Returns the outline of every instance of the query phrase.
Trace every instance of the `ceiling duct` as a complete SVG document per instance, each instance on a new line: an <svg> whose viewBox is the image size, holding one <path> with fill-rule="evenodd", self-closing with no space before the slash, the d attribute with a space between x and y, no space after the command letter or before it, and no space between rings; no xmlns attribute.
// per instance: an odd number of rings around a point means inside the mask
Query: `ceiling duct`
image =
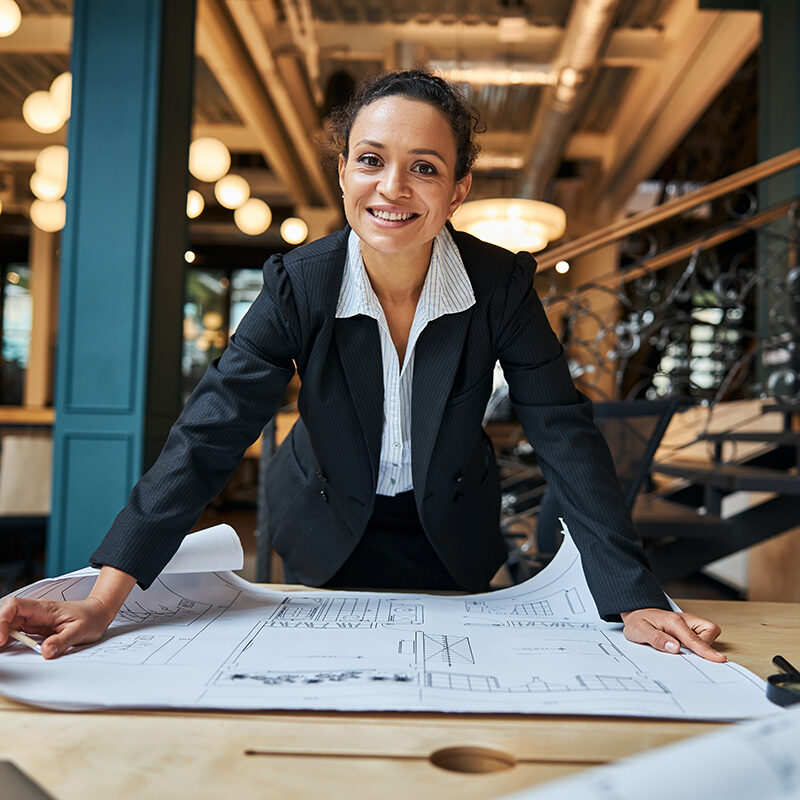
<svg viewBox="0 0 800 800"><path fill-rule="evenodd" d="M555 173L562 153L572 131L577 113L586 96L585 89L599 67L601 52L608 40L620 0L577 0L571 10L558 52L553 62L553 69L558 78L543 91L543 97L529 135L525 163L516 187L516 197L535 199L543 198L548 185Z"/></svg>

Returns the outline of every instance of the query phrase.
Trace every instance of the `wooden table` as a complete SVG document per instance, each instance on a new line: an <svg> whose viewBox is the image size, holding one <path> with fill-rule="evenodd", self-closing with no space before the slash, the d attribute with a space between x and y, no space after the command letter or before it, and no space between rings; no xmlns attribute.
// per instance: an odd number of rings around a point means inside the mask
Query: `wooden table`
<svg viewBox="0 0 800 800"><path fill-rule="evenodd" d="M426 800L489 798L715 729L718 724L656 720L498 715L279 712L271 713L149 712L57 713L0 700L0 758L12 760L59 800L158 798L205 800L261 798L365 798ZM770 658L777 653L800 665L800 604L699 601L679 601L680 606L718 622L724 629L720 647L733 659L762 677L776 671ZM476 775L446 770L431 764L430 755L444 748L467 746L492 748L520 761L514 767Z"/></svg>

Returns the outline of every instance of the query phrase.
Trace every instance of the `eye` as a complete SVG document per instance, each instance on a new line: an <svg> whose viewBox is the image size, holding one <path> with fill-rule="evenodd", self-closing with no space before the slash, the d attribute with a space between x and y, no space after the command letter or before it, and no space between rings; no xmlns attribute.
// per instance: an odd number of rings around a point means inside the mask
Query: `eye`
<svg viewBox="0 0 800 800"><path fill-rule="evenodd" d="M363 165L369 167L379 167L381 164L381 160L377 155L371 154L363 154L358 158L358 162Z"/></svg>
<svg viewBox="0 0 800 800"><path fill-rule="evenodd" d="M421 163L417 164L412 169L420 174L427 175L434 175L439 174L435 167L431 164L426 162Z"/></svg>

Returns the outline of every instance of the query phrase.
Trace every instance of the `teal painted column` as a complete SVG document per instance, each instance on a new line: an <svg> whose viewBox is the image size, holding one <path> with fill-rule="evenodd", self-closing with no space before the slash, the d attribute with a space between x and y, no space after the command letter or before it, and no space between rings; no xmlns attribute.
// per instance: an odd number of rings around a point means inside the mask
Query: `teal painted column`
<svg viewBox="0 0 800 800"><path fill-rule="evenodd" d="M800 146L800 5L794 0L761 0L762 24L762 40L759 56L759 162ZM784 321L793 318L796 325L797 309L788 293L780 288L780 279L785 277L792 265L792 258L786 251L787 224L784 220L769 226L779 238L762 235L758 237L758 262L760 269L769 269L770 278L778 280L774 285L761 286L757 300L757 326L761 338L773 336L782 329L788 332L792 323ZM789 374L787 379L786 368L798 370L797 352L792 356L785 348L789 341L772 344L770 364L759 359L757 375L764 388L769 388L771 376L787 396L800 390ZM800 168L795 168L760 183L758 187L759 208L765 208L800 194Z"/></svg>
<svg viewBox="0 0 800 800"><path fill-rule="evenodd" d="M48 539L47 568L50 575L86 565L89 555L105 533L139 475L153 459L179 409L179 392L185 237L186 168L190 127L195 5L193 0L75 0L72 64L73 104L68 137L70 164L67 223L62 238L60 313L56 382L56 421L54 439L53 505Z"/></svg>

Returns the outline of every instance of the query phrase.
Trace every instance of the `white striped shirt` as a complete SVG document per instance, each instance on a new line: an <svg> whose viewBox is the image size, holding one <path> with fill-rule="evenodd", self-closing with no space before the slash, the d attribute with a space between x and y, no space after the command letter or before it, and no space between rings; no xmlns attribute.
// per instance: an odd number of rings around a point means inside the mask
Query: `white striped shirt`
<svg viewBox="0 0 800 800"><path fill-rule="evenodd" d="M347 255L336 313L337 318L364 315L377 319L381 343L384 389L384 417L377 489L377 494L392 496L413 489L411 461L411 402L415 343L428 322L444 315L463 311L475 304L474 293L459 252L448 230L444 227L434 239L429 267L415 312L402 366L391 338L384 312L368 278L361 255L360 240L353 230L349 234Z"/></svg>

